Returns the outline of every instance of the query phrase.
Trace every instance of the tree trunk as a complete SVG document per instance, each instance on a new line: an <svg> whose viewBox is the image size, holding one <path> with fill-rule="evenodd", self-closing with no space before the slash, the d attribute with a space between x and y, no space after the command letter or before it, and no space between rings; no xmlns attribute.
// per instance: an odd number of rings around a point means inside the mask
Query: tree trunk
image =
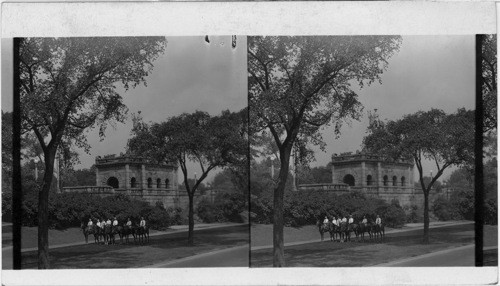
<svg viewBox="0 0 500 286"><path fill-rule="evenodd" d="M284 195L285 187L288 175L291 146L290 148L284 147L284 151L280 152L281 166L279 174L279 179L278 184L274 191L273 221L273 267L285 267L284 250L284 237L283 239L284 221L283 215Z"/></svg>
<svg viewBox="0 0 500 286"><path fill-rule="evenodd" d="M38 206L38 269L47 269L50 267L49 260L48 230L49 225L48 216L49 193L53 177L54 163L57 147L53 147L45 153L45 169L42 187L39 191Z"/></svg>
<svg viewBox="0 0 500 286"><path fill-rule="evenodd" d="M188 233L188 245L192 246L193 244L194 246L194 195L188 192L189 202L188 222L189 226Z"/></svg>
<svg viewBox="0 0 500 286"><path fill-rule="evenodd" d="M429 191L424 191L424 230L423 243L427 244L428 242L429 244Z"/></svg>

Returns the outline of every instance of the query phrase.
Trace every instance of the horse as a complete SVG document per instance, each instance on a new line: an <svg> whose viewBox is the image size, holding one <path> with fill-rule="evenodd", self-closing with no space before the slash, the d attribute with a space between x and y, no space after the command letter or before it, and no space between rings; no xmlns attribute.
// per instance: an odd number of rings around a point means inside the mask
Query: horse
<svg viewBox="0 0 500 286"><path fill-rule="evenodd" d="M143 227L140 226L135 228L135 234L141 244L145 242L143 241L149 242L149 229L147 226ZM135 236L134 239L135 241Z"/></svg>
<svg viewBox="0 0 500 286"><path fill-rule="evenodd" d="M324 241L324 233L326 232L330 232L331 238L332 241L332 232L329 230L331 229L330 226L331 222L330 222L326 224L322 223L319 219L316 224L320 233L321 239L321 241Z"/></svg>
<svg viewBox="0 0 500 286"><path fill-rule="evenodd" d="M135 234L131 226L125 225L123 227L119 227L118 230L120 238L121 243L123 243L123 238L125 238L125 243L129 243L129 238L130 234L134 235L134 239L135 238Z"/></svg>
<svg viewBox="0 0 500 286"><path fill-rule="evenodd" d="M83 222L81 222L81 226L80 227L84 235L86 243L88 244L88 237L90 233L91 230L89 226L85 226L85 223Z"/></svg>
<svg viewBox="0 0 500 286"><path fill-rule="evenodd" d="M340 227L340 241L343 242L350 240L350 234L349 227L347 222L341 222Z"/></svg>
<svg viewBox="0 0 500 286"><path fill-rule="evenodd" d="M349 237L350 239L350 234L351 230L355 235L356 237L356 241L360 242L359 241L359 225L355 223L353 223L348 225Z"/></svg>
<svg viewBox="0 0 500 286"><path fill-rule="evenodd" d="M104 238L104 244L106 245L110 244L114 244L115 243L115 239L113 231L113 227L110 225L106 224L103 230Z"/></svg>
<svg viewBox="0 0 500 286"><path fill-rule="evenodd" d="M381 225L375 224L372 228L373 230L375 240L376 239L383 240L385 237L385 229L384 224L379 224Z"/></svg>
<svg viewBox="0 0 500 286"><path fill-rule="evenodd" d="M359 234L362 241L365 241L365 231L370 237L371 240L371 225L366 224L364 223L360 223L358 229L358 236Z"/></svg>

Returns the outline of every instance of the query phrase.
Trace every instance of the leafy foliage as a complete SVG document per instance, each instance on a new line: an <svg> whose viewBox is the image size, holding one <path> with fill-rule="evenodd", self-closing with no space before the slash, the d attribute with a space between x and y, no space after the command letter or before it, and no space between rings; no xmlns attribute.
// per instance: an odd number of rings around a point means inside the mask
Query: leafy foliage
<svg viewBox="0 0 500 286"><path fill-rule="evenodd" d="M221 193L214 198L214 204L205 199L199 202L197 209L197 214L200 219L206 223L219 222L236 222L240 223L244 221L242 217L242 213L248 209L247 197L240 193Z"/></svg>
<svg viewBox="0 0 500 286"><path fill-rule="evenodd" d="M484 118L483 123L484 127L483 132L486 133L497 129L497 85L496 81L497 73L497 34L485 35L482 44L482 51L481 55L482 61L482 75L483 83L482 90Z"/></svg>
<svg viewBox="0 0 500 286"><path fill-rule="evenodd" d="M316 37L248 37L249 102L251 129L252 134L271 135L277 148L281 165L274 197L274 246L274 266L284 266L283 237L283 198L288 176L290 157L293 148L295 162L304 164L313 159L313 153L309 145L317 145L324 151L325 145L319 130L332 122L335 126L335 132L338 136L342 124L352 119L358 119L362 108L357 95L351 86L355 82L361 87L380 79L380 75L387 68L388 60L399 48L402 38L395 36L350 36L328 37L314 36Z"/></svg>
<svg viewBox="0 0 500 286"><path fill-rule="evenodd" d="M326 191L302 191L300 192L287 192L285 196L284 207L284 220L286 226L299 227L305 225L316 224L318 219L322 219L325 215L329 217L347 216L352 215L355 221L359 222L365 216L374 223L377 214L380 215L386 225L390 227L402 227L406 221L406 213L396 200L390 204L381 199L375 198L369 198L360 193L353 192L353 193L339 195ZM252 222L257 223L272 223L273 206L269 191L266 194L258 198L253 196L251 206L252 218Z"/></svg>
<svg viewBox="0 0 500 286"><path fill-rule="evenodd" d="M422 111L407 115L401 119L393 121L383 122L377 119L371 120L368 130L368 134L363 140L364 148L369 152L383 155L394 160L410 160L414 161L419 172L419 180L424 196L424 241L428 242L429 220L429 193L432 187L446 168L452 165L467 168L471 171L474 167L474 112L461 108L456 113L447 115L442 110L432 109L426 112ZM434 161L437 171L429 182L425 182L422 161L425 159Z"/></svg>
<svg viewBox="0 0 500 286"><path fill-rule="evenodd" d="M125 90L145 82L146 76L152 71L154 60L164 51L166 42L164 37L154 37L114 38L100 37L96 38L22 38L19 43L20 94L21 114L21 127L24 132L32 132L36 137L44 155L45 172L38 205L39 245L38 268L49 268L48 245L48 212L49 194L56 153L62 145L62 150L68 150L68 146L88 147L84 130L97 126L100 136L104 136L104 132L108 123L116 121L123 123L127 110L116 88L117 83L121 83Z"/></svg>
<svg viewBox="0 0 500 286"><path fill-rule="evenodd" d="M243 177L247 174L248 142L248 135L246 118L247 109L234 113L228 110L224 111L218 116L211 117L207 112L197 111L191 114L185 113L169 118L166 122L145 124L139 116L134 119L133 137L128 141L128 150L132 153L138 153L158 162L176 162L181 168L184 179L184 186L189 198L189 226L188 243L193 245L194 213L194 194L210 171L214 169L227 167L232 168ZM189 182L187 164L188 160L198 163L202 171L200 177L194 182Z"/></svg>

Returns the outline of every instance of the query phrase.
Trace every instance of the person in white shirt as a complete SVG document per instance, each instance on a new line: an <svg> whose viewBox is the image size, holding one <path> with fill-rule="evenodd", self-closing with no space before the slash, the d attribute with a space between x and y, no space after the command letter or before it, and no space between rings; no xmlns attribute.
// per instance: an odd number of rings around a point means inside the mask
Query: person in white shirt
<svg viewBox="0 0 500 286"><path fill-rule="evenodd" d="M118 226L118 222L115 216L113 223L113 226Z"/></svg>
<svg viewBox="0 0 500 286"><path fill-rule="evenodd" d="M101 226L101 222L100 224L99 218L96 223L96 226L100 228Z"/></svg>
<svg viewBox="0 0 500 286"><path fill-rule="evenodd" d="M367 221L366 216L364 216L362 222L363 224L367 224Z"/></svg>
<svg viewBox="0 0 500 286"><path fill-rule="evenodd" d="M375 222L377 225L381 225L381 219L378 214Z"/></svg>
<svg viewBox="0 0 500 286"><path fill-rule="evenodd" d="M338 224L335 216L333 216L332 223L336 226L338 226Z"/></svg>
<svg viewBox="0 0 500 286"><path fill-rule="evenodd" d="M104 229L104 226L105 228L106 223L104 219L102 219L101 222L101 228Z"/></svg>
<svg viewBox="0 0 500 286"><path fill-rule="evenodd" d="M107 222L106 220L106 225L109 225L110 227L111 223L111 220L108 218Z"/></svg>
<svg viewBox="0 0 500 286"><path fill-rule="evenodd" d="M347 218L345 216L342 218L342 222L345 223L347 222Z"/></svg>
<svg viewBox="0 0 500 286"><path fill-rule="evenodd" d="M329 221L326 215L323 222L325 226L327 225Z"/></svg>
<svg viewBox="0 0 500 286"><path fill-rule="evenodd" d="M126 224L126 226L131 227L132 225L132 223L129 217L128 220Z"/></svg>
<svg viewBox="0 0 500 286"><path fill-rule="evenodd" d="M348 221L349 224L353 224L354 222L354 220L351 214Z"/></svg>
<svg viewBox="0 0 500 286"><path fill-rule="evenodd" d="M337 220L337 226L341 226L340 225L342 221L340 215Z"/></svg>
<svg viewBox="0 0 500 286"><path fill-rule="evenodd" d="M143 217L141 217L140 226L141 227L145 229L146 225L146 223Z"/></svg>
<svg viewBox="0 0 500 286"><path fill-rule="evenodd" d="M88 226L90 228L92 228L93 224L92 219L89 219Z"/></svg>

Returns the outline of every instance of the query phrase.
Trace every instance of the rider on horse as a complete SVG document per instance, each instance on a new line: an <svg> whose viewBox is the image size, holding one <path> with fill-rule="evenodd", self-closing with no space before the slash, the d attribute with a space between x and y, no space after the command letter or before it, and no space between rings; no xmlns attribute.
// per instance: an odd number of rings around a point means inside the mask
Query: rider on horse
<svg viewBox="0 0 500 286"><path fill-rule="evenodd" d="M114 217L114 220L112 226L113 224L113 228L114 227L118 226L118 222L116 217Z"/></svg>
<svg viewBox="0 0 500 286"><path fill-rule="evenodd" d="M89 229L92 228L93 224L92 220L93 219L89 218L89 221L87 225Z"/></svg>
<svg viewBox="0 0 500 286"><path fill-rule="evenodd" d="M348 224L353 224L354 222L354 220L351 214L348 221Z"/></svg>
<svg viewBox="0 0 500 286"><path fill-rule="evenodd" d="M144 229L146 228L146 222L142 216L141 218L140 225L138 225Z"/></svg>
<svg viewBox="0 0 500 286"><path fill-rule="evenodd" d="M327 216L325 216L323 223L324 226L326 227L327 226L329 221Z"/></svg>
<svg viewBox="0 0 500 286"><path fill-rule="evenodd" d="M379 215L377 215L375 223L380 226L381 224L381 217L380 219Z"/></svg>
<svg viewBox="0 0 500 286"><path fill-rule="evenodd" d="M336 216L333 216L332 223L336 226L338 226L338 223L335 217Z"/></svg>
<svg viewBox="0 0 500 286"><path fill-rule="evenodd" d="M130 228L132 225L132 223L129 217L126 224L126 226Z"/></svg>
<svg viewBox="0 0 500 286"><path fill-rule="evenodd" d="M347 222L347 218L344 216L346 215L344 215L341 221L342 223L346 223Z"/></svg>
<svg viewBox="0 0 500 286"><path fill-rule="evenodd" d="M363 218L362 223L366 225L367 223L367 221L366 216L363 216Z"/></svg>

